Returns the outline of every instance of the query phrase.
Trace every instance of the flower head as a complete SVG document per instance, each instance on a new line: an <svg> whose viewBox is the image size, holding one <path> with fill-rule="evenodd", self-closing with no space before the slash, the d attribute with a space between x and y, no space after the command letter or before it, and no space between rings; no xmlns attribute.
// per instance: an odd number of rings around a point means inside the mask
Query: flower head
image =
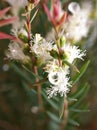
<svg viewBox="0 0 97 130"><path fill-rule="evenodd" d="M79 41L83 38L88 36L87 35L89 31L90 25L91 27L89 16L91 12L91 7L89 10L88 8L90 7L89 4L84 8L84 7L81 8L77 2L71 2L68 7L68 9L72 14L73 15L69 16L68 21L63 27L65 31L66 37L70 39L74 39L75 41Z"/></svg>
<svg viewBox="0 0 97 130"><path fill-rule="evenodd" d="M54 72L50 72L48 75L48 78L49 82L53 85L51 85L49 89L48 87L47 93L49 98L50 98L57 95L58 94L60 94L62 96L66 96L69 91L69 87L71 86L71 82L70 84L69 79L67 75L68 75L68 72L63 70L60 66L59 70L58 70Z"/></svg>
<svg viewBox="0 0 97 130"><path fill-rule="evenodd" d="M47 42L43 37L42 38L40 34L35 34L35 36L32 41L31 46L31 52L35 54L38 59L41 59L41 62L45 63L47 60L51 59L50 53L49 52L52 48L52 42Z"/></svg>
<svg viewBox="0 0 97 130"><path fill-rule="evenodd" d="M28 59L28 56L25 55L23 51L23 49L19 44L14 42L15 43L10 43L8 47L8 52L6 54L7 57L12 60L18 60L24 62Z"/></svg>
<svg viewBox="0 0 97 130"><path fill-rule="evenodd" d="M7 1L10 5L14 6L21 7L27 4L27 0L16 0L18 1L14 0L4 0Z"/></svg>
<svg viewBox="0 0 97 130"><path fill-rule="evenodd" d="M63 45L62 49L64 52L66 56L66 60L70 63L74 63L72 62L76 59L80 59L83 60L83 56L85 56L85 51L80 50L78 47L79 46L71 45L68 43L69 44L64 44L64 47Z"/></svg>
<svg viewBox="0 0 97 130"><path fill-rule="evenodd" d="M60 26L61 28L58 33L60 37L61 36L64 34L65 34L65 35L68 41L69 40L74 40L78 42L79 41L83 38L86 38L88 34L92 21L91 23L90 17L89 17L92 11L92 7L90 5L92 4L88 3L85 3L84 1L84 5L80 6L77 2L72 2L68 5L68 9L70 13L71 11L71 15L66 12L65 11L61 9L61 11L60 15L56 16L57 22L56 26L57 25L60 25L60 23L62 23L61 26ZM55 33L53 29L52 29L50 33L48 33L46 37L48 40L52 37L54 40L55 38ZM63 22L61 22L62 20L63 18ZM62 15L63 13L63 17Z"/></svg>

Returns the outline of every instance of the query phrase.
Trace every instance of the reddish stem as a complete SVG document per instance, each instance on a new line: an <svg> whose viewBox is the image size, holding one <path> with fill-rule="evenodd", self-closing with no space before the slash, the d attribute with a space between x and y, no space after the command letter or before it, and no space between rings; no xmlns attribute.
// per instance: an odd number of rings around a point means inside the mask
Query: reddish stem
<svg viewBox="0 0 97 130"><path fill-rule="evenodd" d="M38 97L39 104L40 108L40 110L43 110L43 103L41 93L41 85L39 84L37 84ZM34 72L37 76L38 74L37 67L35 65L34 67ZM36 76L36 82L39 82L39 80Z"/></svg>
<svg viewBox="0 0 97 130"><path fill-rule="evenodd" d="M27 16L28 19L27 20L28 32L28 39L30 43L31 37L31 28L30 17L30 13L28 13L28 18Z"/></svg>

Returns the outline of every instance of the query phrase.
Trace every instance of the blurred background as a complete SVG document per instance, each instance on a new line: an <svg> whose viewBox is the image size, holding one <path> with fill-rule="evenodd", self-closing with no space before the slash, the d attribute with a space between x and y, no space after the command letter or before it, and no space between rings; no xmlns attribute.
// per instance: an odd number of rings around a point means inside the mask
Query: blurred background
<svg viewBox="0 0 97 130"><path fill-rule="evenodd" d="M47 120L43 128L42 129L42 124L43 122L41 119L41 123L38 119L38 114L36 117L35 114L31 112L31 106L36 103L34 94L33 99L31 98L31 94L32 93L28 94L29 89L22 87L22 83L20 80L21 77L16 72L17 70L19 74L19 71L14 65L10 64L5 55L10 40L0 40L0 130L36 130L40 127L41 129L38 130L42 130L46 130L47 126ZM85 60L89 60L91 61L89 66L83 77L81 78L80 83L81 85L81 82L88 82L89 86L90 86L89 90L84 99L84 103L85 101L88 105L90 111L85 113L80 113L78 117L80 122L80 126L78 127L72 127L72 130L97 130L97 0L86 0L87 2L91 2L93 8L91 14L90 18L91 16L92 25L89 32L88 37L81 40L79 44L84 47L87 51L87 54L85 58ZM42 9L41 5L38 6L40 7L38 15L37 16L32 23L32 29L33 33L39 32L40 33L44 36L46 36L47 32L49 32L51 25L48 21L44 12ZM13 3L8 1L11 1L9 0L0 0L0 10L4 9L5 7L12 6L11 10L7 12L6 17L13 16L19 16L22 21L21 14L23 12L23 8L22 4L18 3L17 1L13 0ZM11 33L12 25L10 25L12 24L1 27L0 26L0 31L10 34ZM66 1L68 0L61 0L63 7L69 2L74 1L74 0ZM80 3L84 3L84 0L76 0ZM37 124L39 126L38 128L36 128ZM34 121L37 120L37 123Z"/></svg>

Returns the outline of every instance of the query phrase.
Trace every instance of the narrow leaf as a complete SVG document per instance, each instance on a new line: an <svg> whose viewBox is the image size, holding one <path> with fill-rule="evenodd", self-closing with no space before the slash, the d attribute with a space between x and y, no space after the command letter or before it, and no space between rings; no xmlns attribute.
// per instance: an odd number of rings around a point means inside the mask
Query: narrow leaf
<svg viewBox="0 0 97 130"><path fill-rule="evenodd" d="M87 112L91 111L87 109L88 110L84 110L76 109L71 108L71 109L68 110L70 111L80 113Z"/></svg>
<svg viewBox="0 0 97 130"><path fill-rule="evenodd" d="M80 69L80 73L77 73L73 79L73 85L80 79L85 72L90 62L89 60L88 63L87 61L85 65L82 65L84 66Z"/></svg>
<svg viewBox="0 0 97 130"><path fill-rule="evenodd" d="M14 36L1 32L0 33L0 39L9 39L17 42L21 44L23 44L23 42L18 38Z"/></svg>
<svg viewBox="0 0 97 130"><path fill-rule="evenodd" d="M79 106L83 99L89 89L89 85L87 84L85 84L80 91L76 92L77 93L73 96L78 98L78 101L75 103L70 105L73 107L73 108Z"/></svg>
<svg viewBox="0 0 97 130"><path fill-rule="evenodd" d="M8 19L2 20L0 22L0 27L5 26L5 25L13 23L14 21L18 19L17 17L13 17Z"/></svg>
<svg viewBox="0 0 97 130"><path fill-rule="evenodd" d="M30 23L33 21L36 16L38 12L38 9L37 9L30 21Z"/></svg>
<svg viewBox="0 0 97 130"><path fill-rule="evenodd" d="M10 35L2 32L0 32L0 39L7 39L16 40L16 37Z"/></svg>
<svg viewBox="0 0 97 130"><path fill-rule="evenodd" d="M64 113L64 96L60 98L59 107L59 115L60 119L61 119Z"/></svg>
<svg viewBox="0 0 97 130"><path fill-rule="evenodd" d="M79 91L75 91L77 92L75 93L70 97L73 98L78 98L82 95L84 94L84 91L85 93L88 87L88 84L86 82L86 84L81 86L78 90Z"/></svg>
<svg viewBox="0 0 97 130"><path fill-rule="evenodd" d="M79 99L68 97L68 99L67 97L68 101L73 102L75 102Z"/></svg>
<svg viewBox="0 0 97 130"><path fill-rule="evenodd" d="M11 64L12 68L16 71L17 74L30 83L34 84L33 83L35 82L33 77L31 78L26 74L28 73L25 73L21 70L23 69L18 68L15 64Z"/></svg>
<svg viewBox="0 0 97 130"><path fill-rule="evenodd" d="M44 98L51 106L52 107L56 110L58 110L58 108L57 104L53 101L51 100L53 99L48 99L48 97L44 94L46 93L42 91L42 95Z"/></svg>
<svg viewBox="0 0 97 130"><path fill-rule="evenodd" d="M43 4L43 7L46 14L49 19L53 24L55 27L56 25L56 23L54 19L53 19L47 6L44 2Z"/></svg>
<svg viewBox="0 0 97 130"><path fill-rule="evenodd" d="M68 123L75 126L79 126L79 123L76 121L72 119L69 119Z"/></svg>
<svg viewBox="0 0 97 130"><path fill-rule="evenodd" d="M26 82L22 81L22 84L23 86L27 93L28 91L29 93L30 94L37 94L37 91L33 89L29 89L29 88Z"/></svg>
<svg viewBox="0 0 97 130"><path fill-rule="evenodd" d="M60 121L58 117L54 114L48 111L47 114L52 120L58 123L60 123Z"/></svg>
<svg viewBox="0 0 97 130"><path fill-rule="evenodd" d="M23 67L32 77L35 76L33 77L38 77L39 79L39 76L34 74L33 72L23 65Z"/></svg>
<svg viewBox="0 0 97 130"><path fill-rule="evenodd" d="M7 13L10 9L10 7L8 7L2 10L0 10L0 18L6 14L4 13Z"/></svg>

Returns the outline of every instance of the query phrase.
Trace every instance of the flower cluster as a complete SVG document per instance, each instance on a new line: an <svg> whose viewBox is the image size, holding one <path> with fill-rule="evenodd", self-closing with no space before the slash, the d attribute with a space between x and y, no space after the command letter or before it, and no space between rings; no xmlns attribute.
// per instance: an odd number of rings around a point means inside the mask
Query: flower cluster
<svg viewBox="0 0 97 130"><path fill-rule="evenodd" d="M67 94L70 90L70 88L72 85L72 81L70 77L70 67L72 66L77 69L74 64L75 63L74 61L78 59L79 59L83 60L83 56L85 56L85 51L80 50L78 46L74 45L68 41L68 36L70 36L69 38L73 38L77 40L78 41L84 36L86 36L88 31L86 29L87 22L88 18L86 17L87 13L88 12L85 13L81 10L79 5L75 2L71 3L68 7L69 11L71 11L72 14L65 23L63 23L66 18L66 13L62 12L60 1L59 0L55 0L53 1L58 3L53 3L52 13L51 18L52 16L52 21L57 31L57 38L52 42L53 41L48 41L39 34L37 32L34 36L31 32L31 28L30 13L31 10L26 13L28 18L26 24L26 28L27 29L23 28L16 32L15 36L17 36L22 41L22 45L17 43L11 43L9 44L9 48L7 54L6 54L8 58L12 60L12 59L23 62L24 63L30 59L31 62L32 60L32 66L39 67L41 67L47 75L48 81L50 82L50 86L47 90L47 94L49 98L50 98L59 94L61 96L67 96ZM61 31L65 29L64 33L61 34L63 35L58 35L61 33L59 28L61 28ZM44 8L45 8L47 13L49 12L44 4ZM80 28L80 34L77 33ZM31 1L29 0L29 1L30 3L31 5ZM36 1L34 2L40 2L38 1L40 0Z"/></svg>
<svg viewBox="0 0 97 130"><path fill-rule="evenodd" d="M65 43L65 40L63 44L59 49L56 44L52 42L48 42L39 34L35 34L35 35L31 41L30 49L29 53L30 53L36 57L36 62L38 63L38 67L40 65L44 65L43 70L48 73L48 79L51 85L50 86L47 90L48 97L50 98L57 95L58 94L62 95L60 96L66 95L69 91L71 86L70 76L69 78L70 72L69 67L66 63L66 62L71 64L73 63L75 59L83 59L84 54L85 56L85 51L80 50L77 46L71 45L67 43ZM25 61L28 59L28 56L25 55L21 46L16 43L10 43L9 46L9 50L7 54L7 56L8 58L24 62Z"/></svg>
<svg viewBox="0 0 97 130"><path fill-rule="evenodd" d="M49 53L52 49L52 42L47 42L43 37L42 38L40 34L35 34L35 35L32 41L31 42L31 47L30 48L32 53L35 53L36 56L38 61L40 61L42 64L51 59L50 53Z"/></svg>
<svg viewBox="0 0 97 130"><path fill-rule="evenodd" d="M67 12L62 9L61 5L57 7L56 7L58 12L59 9L59 13L56 13L56 19L54 19L55 22L58 21L57 23L60 23L54 26L56 26L61 28L61 31L60 31L59 35L63 35L64 34L68 41L72 41L71 40L78 42L83 38L87 37L89 30L92 24L91 19L90 21L90 17L92 10L92 6L89 6L92 4L88 2L84 2L84 5L80 6L77 2L71 2L68 6L68 10ZM55 38L55 33L53 29L52 28L51 32L48 33L46 37L47 40L48 38L48 40L52 37L54 40ZM55 16L52 16L52 13L55 8L53 7L49 13L49 16L47 11L46 10L49 20L50 18L50 13L53 18ZM59 2L61 1L59 0L54 0ZM50 34L52 33L53 35ZM60 10L59 8L60 6ZM60 12L60 16L59 14ZM52 19L51 20L52 22ZM61 24L61 27L60 26Z"/></svg>
<svg viewBox="0 0 97 130"><path fill-rule="evenodd" d="M66 97L66 95L69 91L71 86L72 86L72 82L70 80L70 66L75 63L73 62L77 59L79 59L83 60L83 56L85 56L85 51L80 50L77 46L71 45L69 43L65 43L65 41L61 41L63 42L63 45L58 48L56 44L53 47L51 52L52 58L46 65L44 69L45 69L45 70L48 74L48 79L51 84L50 88L47 91L48 97L50 98L54 95L60 94L61 96L65 95Z"/></svg>
<svg viewBox="0 0 97 130"><path fill-rule="evenodd" d="M87 33L88 34L91 23L89 19L89 15L90 15L91 8L89 8L89 4L87 2L87 6L83 8L81 8L79 4L75 2L73 2L69 4L68 9L72 14L70 17L69 15L68 22L62 26L65 26L63 27L65 31L66 37L70 39L74 39L76 41L80 41L83 37L87 37ZM88 7L89 9L86 8Z"/></svg>
<svg viewBox="0 0 97 130"><path fill-rule="evenodd" d="M19 43L13 42L14 43L11 42L8 47L8 53L7 51L6 55L9 59L14 60L20 61L24 63L29 59L29 57L25 55L23 51L23 47L18 44Z"/></svg>

